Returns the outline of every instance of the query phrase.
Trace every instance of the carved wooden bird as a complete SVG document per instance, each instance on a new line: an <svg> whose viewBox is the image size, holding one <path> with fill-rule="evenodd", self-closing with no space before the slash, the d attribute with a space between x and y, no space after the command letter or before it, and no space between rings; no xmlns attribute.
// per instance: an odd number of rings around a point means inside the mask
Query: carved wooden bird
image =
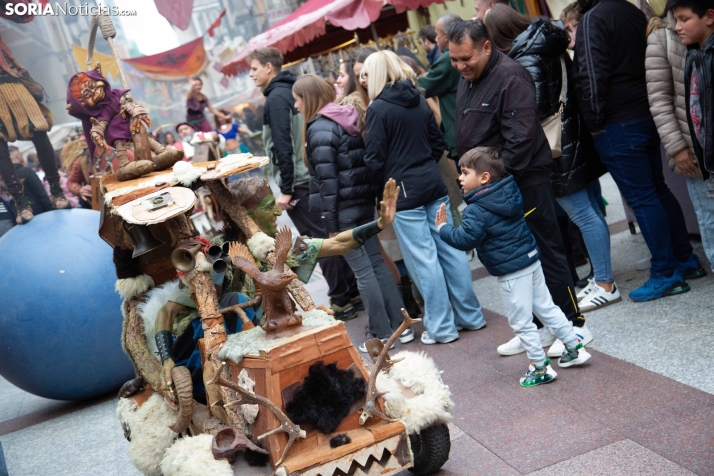
<svg viewBox="0 0 714 476"><path fill-rule="evenodd" d="M295 274L285 270L285 260L292 247L292 233L286 226L278 230L275 240L275 266L265 273L260 270L247 247L241 243L237 242L230 244L229 255L234 266L242 270L254 280L256 291L261 294L264 312L266 316L265 322L262 327L266 331L273 331L301 323L301 316L295 313L296 308L286 288L290 281L297 278Z"/></svg>

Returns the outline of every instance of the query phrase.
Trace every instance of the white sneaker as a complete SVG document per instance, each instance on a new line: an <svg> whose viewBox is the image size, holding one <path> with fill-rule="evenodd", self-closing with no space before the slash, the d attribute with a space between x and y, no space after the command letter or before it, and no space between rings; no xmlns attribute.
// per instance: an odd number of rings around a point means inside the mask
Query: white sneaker
<svg viewBox="0 0 714 476"><path fill-rule="evenodd" d="M443 343L444 344L452 342L459 339L457 337L451 340L445 342L441 342L437 341L431 337L429 335L427 331L424 331L421 335L421 341L423 344L430 345L439 343Z"/></svg>
<svg viewBox="0 0 714 476"><path fill-rule="evenodd" d="M581 312L587 312L614 303L621 301L621 297L620 292L615 283L613 281L612 291L608 292L603 288L593 282L593 285L590 292L580 300L578 305Z"/></svg>
<svg viewBox="0 0 714 476"><path fill-rule="evenodd" d="M415 336L414 337L414 332L411 328L407 328L400 336L399 339L400 343L405 344L413 341Z"/></svg>
<svg viewBox="0 0 714 476"><path fill-rule="evenodd" d="M516 336L510 340L502 345L498 346L497 351L500 355L508 356L515 355L520 353L525 352L525 350L522 345L519 337Z"/></svg>
<svg viewBox="0 0 714 476"><path fill-rule="evenodd" d="M595 286L596 285L594 279L589 279L587 285L576 294L576 298L578 302L581 300L593 290L593 286Z"/></svg>
<svg viewBox="0 0 714 476"><path fill-rule="evenodd" d="M518 336L515 337L497 348L497 352L501 355L507 356L519 354L525 351ZM541 341L541 346L546 347L551 344L556 340L555 337L547 327L544 327L538 330Z"/></svg>
<svg viewBox="0 0 714 476"><path fill-rule="evenodd" d="M424 331L421 335L421 341L423 344L430 345L435 344L438 342L436 340L430 337L427 331Z"/></svg>
<svg viewBox="0 0 714 476"><path fill-rule="evenodd" d="M579 341L583 343L584 346L590 343L593 339L592 335L588 328L585 325L581 327L573 326L573 330L574 330ZM547 357L560 357L565 350L565 346L560 339L556 339L556 340L547 352Z"/></svg>

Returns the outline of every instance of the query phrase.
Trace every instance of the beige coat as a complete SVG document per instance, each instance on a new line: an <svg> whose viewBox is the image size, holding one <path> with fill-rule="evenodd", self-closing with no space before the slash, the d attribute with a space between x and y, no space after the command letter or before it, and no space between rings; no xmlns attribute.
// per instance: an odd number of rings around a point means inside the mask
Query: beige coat
<svg viewBox="0 0 714 476"><path fill-rule="evenodd" d="M648 37L648 43L645 62L647 85L650 108L660 137L669 158L669 166L676 173L682 174L671 157L686 148L692 149L692 143L686 113L685 96L684 73L687 50L673 28L673 19L669 19L672 26L664 27L663 23L653 18L650 24L650 28L657 27Z"/></svg>

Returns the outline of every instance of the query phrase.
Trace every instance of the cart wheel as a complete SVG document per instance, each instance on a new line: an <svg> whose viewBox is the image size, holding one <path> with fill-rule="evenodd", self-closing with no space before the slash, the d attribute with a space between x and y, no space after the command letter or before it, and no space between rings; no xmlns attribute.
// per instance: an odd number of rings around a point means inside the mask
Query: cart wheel
<svg viewBox="0 0 714 476"><path fill-rule="evenodd" d="M439 470L449 458L450 448L450 436L448 426L444 424L439 424L423 429L420 433L416 434L410 435L410 443L414 459L413 466L409 470L415 474L420 476L432 474Z"/></svg>

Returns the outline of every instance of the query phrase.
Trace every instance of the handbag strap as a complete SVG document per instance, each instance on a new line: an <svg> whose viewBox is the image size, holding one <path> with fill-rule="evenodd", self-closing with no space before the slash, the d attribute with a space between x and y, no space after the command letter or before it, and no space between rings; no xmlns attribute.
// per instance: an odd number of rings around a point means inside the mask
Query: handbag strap
<svg viewBox="0 0 714 476"><path fill-rule="evenodd" d="M560 60L561 64L562 78L562 84L560 98L561 107L566 104L567 100L567 75L566 64L561 54Z"/></svg>

